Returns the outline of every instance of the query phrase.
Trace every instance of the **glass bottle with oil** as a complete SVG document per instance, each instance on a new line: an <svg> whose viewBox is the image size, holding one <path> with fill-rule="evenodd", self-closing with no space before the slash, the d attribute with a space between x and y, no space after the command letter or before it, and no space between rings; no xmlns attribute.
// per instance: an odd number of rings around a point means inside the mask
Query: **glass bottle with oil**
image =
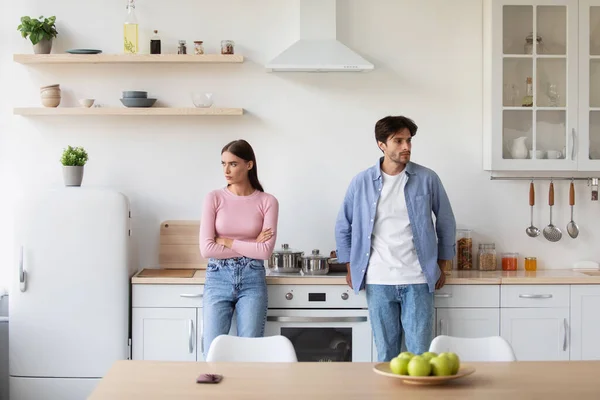
<svg viewBox="0 0 600 400"><path fill-rule="evenodd" d="M124 52L131 54L137 54L139 49L138 44L138 25L137 18L135 14L135 0L128 0L127 9L127 16L124 25Z"/></svg>
<svg viewBox="0 0 600 400"><path fill-rule="evenodd" d="M523 107L532 107L534 101L533 96L533 92L532 77L527 77L526 82L526 95L523 97L522 104Z"/></svg>

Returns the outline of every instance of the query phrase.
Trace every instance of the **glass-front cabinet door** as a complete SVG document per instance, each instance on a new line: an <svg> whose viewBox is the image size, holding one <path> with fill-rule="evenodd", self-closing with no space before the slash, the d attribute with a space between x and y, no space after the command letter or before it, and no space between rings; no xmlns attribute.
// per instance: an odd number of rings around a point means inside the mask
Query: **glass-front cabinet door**
<svg viewBox="0 0 600 400"><path fill-rule="evenodd" d="M600 0L579 0L579 25L580 29L579 46L579 109L580 151L579 169L583 171L600 171Z"/></svg>
<svg viewBox="0 0 600 400"><path fill-rule="evenodd" d="M579 156L576 145L578 138L578 0L493 0L486 3L486 29L488 49L484 55L486 67L486 111L484 115L486 134L485 144L490 146L486 155L485 170L577 170ZM600 67L598 80L600 84Z"/></svg>

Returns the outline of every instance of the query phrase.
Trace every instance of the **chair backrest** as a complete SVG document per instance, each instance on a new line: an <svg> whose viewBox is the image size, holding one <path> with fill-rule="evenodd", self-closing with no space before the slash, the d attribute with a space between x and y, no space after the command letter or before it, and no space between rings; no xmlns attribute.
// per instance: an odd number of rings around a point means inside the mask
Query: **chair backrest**
<svg viewBox="0 0 600 400"><path fill-rule="evenodd" d="M213 340L210 346L206 359L207 362L297 362L297 357L292 343L287 337L280 335L261 337L241 337L229 335L220 335Z"/></svg>
<svg viewBox="0 0 600 400"><path fill-rule="evenodd" d="M457 354L461 361L474 362L503 361L516 361L516 357L511 345L503 338L499 336L495 336L478 338L470 338L454 337L441 335L434 338L431 343L429 351L438 353L445 352L453 352Z"/></svg>

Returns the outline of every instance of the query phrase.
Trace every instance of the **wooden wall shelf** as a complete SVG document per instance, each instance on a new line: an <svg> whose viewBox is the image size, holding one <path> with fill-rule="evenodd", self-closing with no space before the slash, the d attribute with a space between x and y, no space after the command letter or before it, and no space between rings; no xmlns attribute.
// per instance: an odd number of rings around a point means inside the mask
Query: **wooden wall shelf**
<svg viewBox="0 0 600 400"><path fill-rule="evenodd" d="M14 54L12 59L16 62L22 64L114 64L118 63L135 64L170 63L244 63L244 57L240 55L232 55L210 54L199 55L189 54L185 55L175 54L162 54L158 55L148 54L104 54L82 55L70 54L67 53L63 54Z"/></svg>
<svg viewBox="0 0 600 400"><path fill-rule="evenodd" d="M36 107L34 108L15 108L13 111L15 115L28 116L240 116L244 114L244 108L218 108L214 107L206 108L180 108L158 107L140 108L98 107L87 108L79 107L64 107L50 108Z"/></svg>

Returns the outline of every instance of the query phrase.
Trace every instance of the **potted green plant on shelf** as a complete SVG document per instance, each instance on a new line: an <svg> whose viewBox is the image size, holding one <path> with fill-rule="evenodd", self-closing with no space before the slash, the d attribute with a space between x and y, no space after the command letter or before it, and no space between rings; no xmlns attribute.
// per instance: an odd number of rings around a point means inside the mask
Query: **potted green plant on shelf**
<svg viewBox="0 0 600 400"><path fill-rule="evenodd" d="M57 17L53 16L46 18L41 16L37 19L27 16L23 16L21 19L21 23L16 29L20 31L23 38L29 37L30 40L33 45L34 54L50 54L52 47L52 41L58 34L55 23Z"/></svg>
<svg viewBox="0 0 600 400"><path fill-rule="evenodd" d="M86 151L83 147L75 147L69 146L64 150L60 160L63 166L63 177L65 186L81 186L84 170L84 166L88 160L88 155Z"/></svg>

